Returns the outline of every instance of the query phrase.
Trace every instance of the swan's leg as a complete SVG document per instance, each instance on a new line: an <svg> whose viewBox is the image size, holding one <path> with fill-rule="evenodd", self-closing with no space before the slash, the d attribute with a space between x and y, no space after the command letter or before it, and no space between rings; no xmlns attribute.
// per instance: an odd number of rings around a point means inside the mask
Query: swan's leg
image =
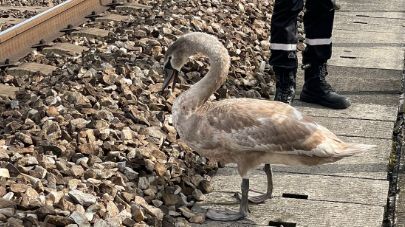
<svg viewBox="0 0 405 227"><path fill-rule="evenodd" d="M239 220L247 216L248 212L248 199L249 183L249 179L244 178L241 185L242 197L240 201L240 207L239 212L227 211L217 211L209 209L205 216L209 218L209 219L217 221L234 221Z"/></svg>
<svg viewBox="0 0 405 227"><path fill-rule="evenodd" d="M267 180L267 191L265 194L260 192L255 191L253 192L261 193L262 195L251 197L248 198L249 201L256 204L262 203L266 200L272 198L273 185L273 181L272 176L273 178L272 171L270 164L265 164L264 169L265 174L266 172ZM240 195L241 194L237 193L235 195L237 199L240 199Z"/></svg>
<svg viewBox="0 0 405 227"><path fill-rule="evenodd" d="M246 179L244 178L243 177L241 186L242 196L240 204L240 213L245 217L248 213L249 212L248 205L248 199L249 183L249 179Z"/></svg>

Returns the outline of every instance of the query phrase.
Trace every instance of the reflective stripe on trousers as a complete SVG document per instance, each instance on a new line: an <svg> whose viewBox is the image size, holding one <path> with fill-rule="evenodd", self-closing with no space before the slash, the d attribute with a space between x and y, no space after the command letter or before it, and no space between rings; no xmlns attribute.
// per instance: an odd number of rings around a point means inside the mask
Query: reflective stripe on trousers
<svg viewBox="0 0 405 227"><path fill-rule="evenodd" d="M271 50L270 64L274 66L289 68L295 68L298 64L296 54L296 46L298 40L297 33L297 19L298 15L304 6L304 0L275 0L275 2L271 24L270 46ZM307 44L303 54L303 60L305 64L313 62L325 62L331 57L332 35L333 22L334 14L334 10L332 2L327 0L307 0L305 4L306 11L304 15L304 29L306 38L305 43Z"/></svg>

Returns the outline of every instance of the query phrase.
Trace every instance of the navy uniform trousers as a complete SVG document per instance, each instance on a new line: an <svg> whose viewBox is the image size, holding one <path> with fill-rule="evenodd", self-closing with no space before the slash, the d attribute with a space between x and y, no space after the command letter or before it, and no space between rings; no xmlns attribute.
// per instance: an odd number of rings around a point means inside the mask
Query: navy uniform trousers
<svg viewBox="0 0 405 227"><path fill-rule="evenodd" d="M304 6L304 0L275 0L275 2L271 24L271 36L270 40L271 46L271 56L269 61L270 65L285 68L297 68L298 64L296 55L298 32L297 31L297 19L298 15ZM331 0L306 0L304 15L304 21L305 41L306 47L303 53L303 64L320 64L325 63L331 57L332 49L332 43L331 39L335 9Z"/></svg>

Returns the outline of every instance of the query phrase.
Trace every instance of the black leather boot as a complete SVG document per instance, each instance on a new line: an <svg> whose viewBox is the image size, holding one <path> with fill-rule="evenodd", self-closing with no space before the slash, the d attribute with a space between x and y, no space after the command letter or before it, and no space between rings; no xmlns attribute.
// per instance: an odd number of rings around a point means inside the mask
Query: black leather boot
<svg viewBox="0 0 405 227"><path fill-rule="evenodd" d="M327 82L325 77L328 75L326 62L321 64L311 64L306 66L305 71L305 82L300 96L300 100L304 102L313 103L321 105L327 107L335 109L343 109L348 108L351 104L349 100L345 97L336 93L328 82Z"/></svg>
<svg viewBox="0 0 405 227"><path fill-rule="evenodd" d="M297 70L296 68L290 69L278 67L273 67L276 77L276 92L274 100L276 101L280 101L285 103L290 104L292 103L295 96L296 80L296 76Z"/></svg>

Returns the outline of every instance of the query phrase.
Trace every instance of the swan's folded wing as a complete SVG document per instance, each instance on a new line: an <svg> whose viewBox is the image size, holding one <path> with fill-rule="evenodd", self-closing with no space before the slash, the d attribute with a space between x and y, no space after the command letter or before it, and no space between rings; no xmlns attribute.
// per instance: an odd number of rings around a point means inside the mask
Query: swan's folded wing
<svg viewBox="0 0 405 227"><path fill-rule="evenodd" d="M337 144L341 142L336 136L323 127L304 117L296 110L286 105L263 102L250 104L244 103L232 103L232 105L218 105L206 112L206 117L210 125L221 138L225 144L229 149L251 151L267 151L287 153L300 153L312 156L324 156L324 150L315 149L327 139L336 140Z"/></svg>

